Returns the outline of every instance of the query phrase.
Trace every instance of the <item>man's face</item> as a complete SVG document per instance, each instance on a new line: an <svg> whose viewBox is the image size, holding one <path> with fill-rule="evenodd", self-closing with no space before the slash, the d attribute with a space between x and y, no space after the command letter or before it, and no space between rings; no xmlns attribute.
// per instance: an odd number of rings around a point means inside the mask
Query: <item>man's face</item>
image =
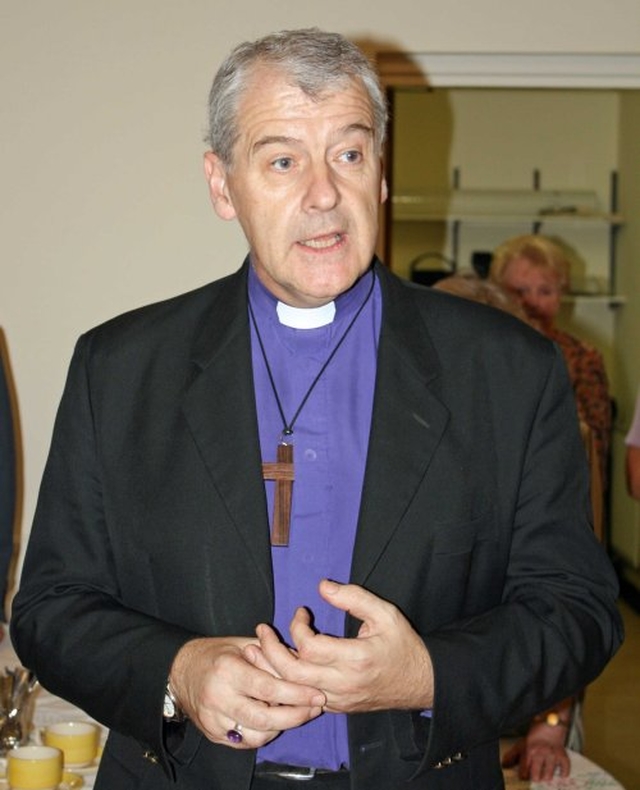
<svg viewBox="0 0 640 790"><path fill-rule="evenodd" d="M525 257L521 256L509 261L503 272L502 281L504 286L518 298L531 322L539 329L543 331L551 329L561 304L561 289L558 278L554 272L534 263Z"/></svg>
<svg viewBox="0 0 640 790"><path fill-rule="evenodd" d="M345 89L325 95L316 102L288 83L283 71L265 66L254 73L238 107L239 138L235 146L232 167L226 169L214 152L205 155L205 169L215 210L223 219L238 219L249 242L254 269L263 283L279 300L296 307L314 307L327 303L349 288L369 267L376 243L379 205L387 198L386 185L382 177L380 157L374 143L372 110L366 90L356 81Z"/></svg>

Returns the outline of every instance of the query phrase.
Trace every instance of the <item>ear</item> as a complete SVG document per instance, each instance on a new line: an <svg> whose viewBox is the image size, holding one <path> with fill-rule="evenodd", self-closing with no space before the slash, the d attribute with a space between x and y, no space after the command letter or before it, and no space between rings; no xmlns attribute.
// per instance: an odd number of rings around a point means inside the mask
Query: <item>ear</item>
<svg viewBox="0 0 640 790"><path fill-rule="evenodd" d="M388 188L386 179L383 175L381 179L380 190L380 204L384 204L388 197Z"/></svg>
<svg viewBox="0 0 640 790"><path fill-rule="evenodd" d="M216 213L221 219L228 220L236 219L236 212L228 189L226 169L219 157L214 153L210 151L204 154L204 171L208 186L211 200Z"/></svg>

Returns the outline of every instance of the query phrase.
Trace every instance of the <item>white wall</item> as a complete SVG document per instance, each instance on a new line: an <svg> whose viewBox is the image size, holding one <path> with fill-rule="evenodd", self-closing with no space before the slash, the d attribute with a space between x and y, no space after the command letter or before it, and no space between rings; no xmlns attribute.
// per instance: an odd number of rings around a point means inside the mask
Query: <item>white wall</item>
<svg viewBox="0 0 640 790"><path fill-rule="evenodd" d="M109 0L3 0L0 9L0 181L4 194L0 216L0 322L6 333L20 405L24 453L24 533L28 531L55 413L74 340L82 330L123 310L197 286L238 266L246 248L237 230L213 218L200 172L206 93L217 64L233 43L280 28L316 24L368 42L372 49L400 48L410 51L455 51L640 52L640 3L634 0L539 0L535 3L515 0L398 0L383 6L364 0L326 0L320 5L277 0L266 3L219 0Z"/></svg>

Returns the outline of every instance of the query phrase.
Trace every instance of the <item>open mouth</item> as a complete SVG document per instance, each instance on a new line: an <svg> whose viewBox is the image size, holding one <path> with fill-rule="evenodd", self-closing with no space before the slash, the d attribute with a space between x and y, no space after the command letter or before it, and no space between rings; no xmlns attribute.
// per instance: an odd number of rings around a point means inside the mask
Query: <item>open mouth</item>
<svg viewBox="0 0 640 790"><path fill-rule="evenodd" d="M333 233L327 235L304 240L299 242L300 245L311 249L321 250L330 248L340 243L343 239L343 235L339 233Z"/></svg>

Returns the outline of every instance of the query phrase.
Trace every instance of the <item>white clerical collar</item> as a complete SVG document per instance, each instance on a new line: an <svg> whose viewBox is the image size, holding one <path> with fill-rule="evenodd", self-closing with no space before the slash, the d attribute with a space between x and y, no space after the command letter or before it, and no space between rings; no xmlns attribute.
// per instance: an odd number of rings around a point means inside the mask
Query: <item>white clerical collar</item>
<svg viewBox="0 0 640 790"><path fill-rule="evenodd" d="M333 322L336 311L335 302L332 301L322 306L315 308L297 308L278 301L277 306L277 312L280 323L291 328L302 329L315 329L329 324Z"/></svg>

